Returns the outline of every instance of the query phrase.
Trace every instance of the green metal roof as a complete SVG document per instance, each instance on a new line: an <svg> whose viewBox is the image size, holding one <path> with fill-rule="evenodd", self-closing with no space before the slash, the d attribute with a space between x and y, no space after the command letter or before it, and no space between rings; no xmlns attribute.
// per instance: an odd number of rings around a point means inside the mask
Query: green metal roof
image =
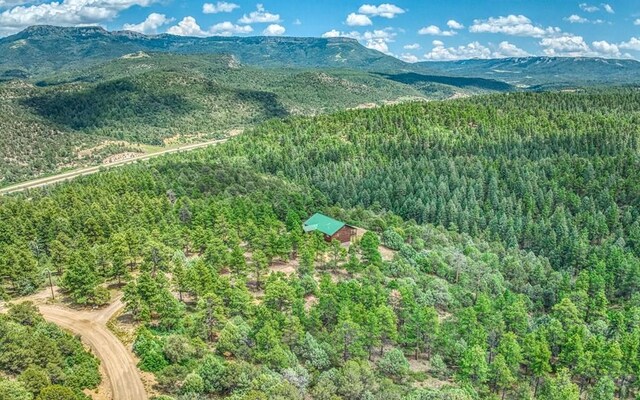
<svg viewBox="0 0 640 400"><path fill-rule="evenodd" d="M330 236L334 234L344 226L345 226L345 222L341 222L329 217L319 213L317 213L312 216L303 224L303 228L305 232L309 232L317 230L325 234Z"/></svg>

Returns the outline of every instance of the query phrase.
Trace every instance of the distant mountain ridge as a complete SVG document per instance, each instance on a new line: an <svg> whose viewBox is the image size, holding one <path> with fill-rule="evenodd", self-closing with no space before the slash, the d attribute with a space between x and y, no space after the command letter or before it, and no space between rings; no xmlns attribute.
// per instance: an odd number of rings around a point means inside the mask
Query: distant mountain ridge
<svg viewBox="0 0 640 400"><path fill-rule="evenodd" d="M403 71L411 69L411 65L395 58L365 47L354 39L342 38L259 37L184 37L165 34L157 35L146 35L129 31L108 31L99 27L82 27L70 28L50 26L35 26L26 29L18 34L0 39L0 72L29 76L44 74L67 68L80 68L139 51L183 53L188 54L208 53L215 54L232 54L243 64L266 67L339 68L362 69L382 71Z"/></svg>
<svg viewBox="0 0 640 400"><path fill-rule="evenodd" d="M532 57L504 58L500 59L475 59L445 62L424 62L419 64L432 70L454 76L468 77L472 76L503 81L524 88L541 88L606 84L640 84L640 61L628 59L611 59L584 57L552 57L536 56Z"/></svg>
<svg viewBox="0 0 640 400"><path fill-rule="evenodd" d="M500 82L526 89L538 89L611 84L623 85L640 83L640 62L633 60L569 57L535 57L492 59L475 59L455 61L408 63L389 55L367 48L354 39L344 38L282 37L252 36L248 37L185 37L166 34L148 35L130 31L108 31L100 27L76 27L32 26L14 35L0 39L0 79L32 78L70 69L80 69L103 63L125 55L141 51L186 54L229 54L245 65L268 68L342 68L398 75L405 79L408 74L416 73L429 77L480 78L488 81L477 81L483 87L505 87L494 83Z"/></svg>

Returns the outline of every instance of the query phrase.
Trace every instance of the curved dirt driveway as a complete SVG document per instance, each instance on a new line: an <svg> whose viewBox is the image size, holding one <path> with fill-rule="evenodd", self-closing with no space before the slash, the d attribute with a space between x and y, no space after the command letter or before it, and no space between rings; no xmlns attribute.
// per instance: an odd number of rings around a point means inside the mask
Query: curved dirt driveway
<svg viewBox="0 0 640 400"><path fill-rule="evenodd" d="M112 304L105 308L93 310L72 310L58 305L38 304L41 313L46 320L74 333L81 336L82 341L87 344L101 361L101 365L107 376L102 378L109 381L113 396L113 400L144 400L148 398L136 366L136 362L131 354L113 333L107 328L106 324L113 315L123 308L124 305L118 297ZM0 312L4 311L0 306Z"/></svg>

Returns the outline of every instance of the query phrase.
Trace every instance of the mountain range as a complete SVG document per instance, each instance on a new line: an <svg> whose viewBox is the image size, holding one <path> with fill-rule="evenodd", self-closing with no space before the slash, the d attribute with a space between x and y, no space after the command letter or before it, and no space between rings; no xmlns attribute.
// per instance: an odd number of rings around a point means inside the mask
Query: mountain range
<svg viewBox="0 0 640 400"><path fill-rule="evenodd" d="M357 40L348 38L247 37L184 37L165 34L157 35L145 35L129 31L108 31L99 27L73 27L33 26L15 35L0 39L0 78L33 78L72 68L84 68L135 52L165 52L181 54L223 54L232 55L242 64L267 68L343 68L402 75L410 73L428 76L442 76L486 79L485 83L497 81L522 88L566 87L592 85L636 84L640 75L640 62L633 60L613 60L596 58L536 57L493 59L478 59L458 61L407 63L396 58L362 46Z"/></svg>

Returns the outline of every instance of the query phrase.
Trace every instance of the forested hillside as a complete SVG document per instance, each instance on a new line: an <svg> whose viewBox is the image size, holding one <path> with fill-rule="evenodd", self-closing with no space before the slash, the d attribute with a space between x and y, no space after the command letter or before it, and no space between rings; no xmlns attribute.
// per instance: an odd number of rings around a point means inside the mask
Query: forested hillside
<svg viewBox="0 0 640 400"><path fill-rule="evenodd" d="M213 37L201 38L166 35L144 35L133 32L110 32L98 27L71 27L33 26L15 35L0 38L0 111L5 118L0 119L0 187L72 169L130 158L187 142L201 141L253 126L272 118L329 113L352 108L366 108L418 99L438 100L490 93L557 88L580 90L586 87L610 85L637 85L640 63L632 60L609 60L586 58L538 57L409 64L388 55L366 48L355 40L344 38L248 37Z"/></svg>
<svg viewBox="0 0 640 400"><path fill-rule="evenodd" d="M6 276L2 290L9 297L32 292L43 284L42 268L50 268L70 299L81 304L105 303L104 283L123 287L127 314L138 328L133 344L142 369L156 374L156 390L174 398L291 399L530 399L559 400L633 398L638 395L640 336L640 216L637 169L640 92L632 88L591 92L493 95L452 101L406 104L313 117L292 117L268 122L216 148L172 156L80 179L63 185L0 200L0 276ZM349 250L301 231L301 221L318 210L368 230Z"/></svg>
<svg viewBox="0 0 640 400"><path fill-rule="evenodd" d="M435 84L426 91L373 74L353 71L287 70L258 69L241 65L235 58L227 56L183 56L177 55L136 53L89 69L73 70L45 78L36 82L12 81L0 85L0 110L5 117L0 120L2 156L0 160L0 186L24 180L65 168L98 163L113 154L146 151L139 144L162 146L170 142L190 140L195 141L226 134L230 130L243 128L272 118L290 115L313 115L367 104L372 105L418 98L445 98L463 90L452 86Z"/></svg>
<svg viewBox="0 0 640 400"><path fill-rule="evenodd" d="M511 90L511 85L480 79L448 79L416 74L409 79L403 75L387 75L347 69L264 69L241 64L234 55L188 55L135 52L89 68L72 69L31 80L11 80L0 84L0 110L6 118L0 119L0 156L0 187L64 169L99 163L113 155L142 153L171 144L188 141L200 141L252 126L269 119L297 115L314 115L361 107L369 108L384 104L424 99L441 99L482 93Z"/></svg>
<svg viewBox="0 0 640 400"><path fill-rule="evenodd" d="M578 93L511 94L424 104L411 104L372 111L355 111L314 119L293 119L271 122L239 140L242 144L221 149L232 155L244 155L250 164L267 173L284 175L297 182L314 187L343 207L363 206L368 208L392 210L407 219L437 224L472 235L501 241L509 247L520 247L548 257L555 267L574 273L587 262L590 250L604 243L621 239L635 251L640 227L638 201L640 189L634 171L637 165L640 112L636 106L640 100L640 91L633 89Z"/></svg>

